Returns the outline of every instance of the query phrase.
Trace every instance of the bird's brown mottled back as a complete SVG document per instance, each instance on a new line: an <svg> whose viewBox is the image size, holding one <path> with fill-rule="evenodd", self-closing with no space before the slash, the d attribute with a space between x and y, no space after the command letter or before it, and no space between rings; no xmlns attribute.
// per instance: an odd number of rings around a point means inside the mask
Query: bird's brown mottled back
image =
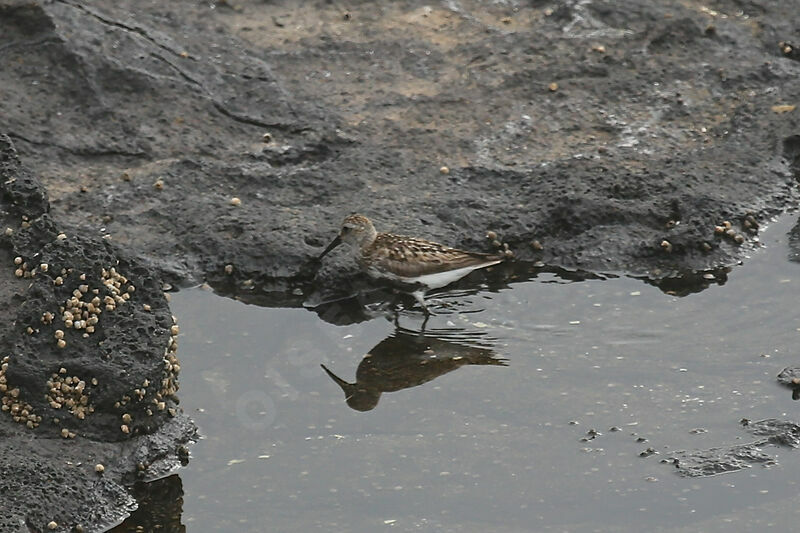
<svg viewBox="0 0 800 533"><path fill-rule="evenodd" d="M467 267L474 267L503 260L502 256L465 251L444 246L438 243L415 238L384 233L379 233L371 245L361 250L358 258L363 267L391 273L397 276L409 278L459 269Z"/></svg>

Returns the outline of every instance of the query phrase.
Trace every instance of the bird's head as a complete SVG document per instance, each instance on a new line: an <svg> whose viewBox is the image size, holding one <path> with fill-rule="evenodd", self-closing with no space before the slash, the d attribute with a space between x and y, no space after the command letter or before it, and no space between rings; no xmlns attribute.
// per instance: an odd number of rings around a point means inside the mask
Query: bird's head
<svg viewBox="0 0 800 533"><path fill-rule="evenodd" d="M367 217L358 214L354 214L348 216L343 220L340 231L336 238L332 241L319 257L323 257L340 244L344 243L357 248L367 246L375 240L377 233L372 223Z"/></svg>

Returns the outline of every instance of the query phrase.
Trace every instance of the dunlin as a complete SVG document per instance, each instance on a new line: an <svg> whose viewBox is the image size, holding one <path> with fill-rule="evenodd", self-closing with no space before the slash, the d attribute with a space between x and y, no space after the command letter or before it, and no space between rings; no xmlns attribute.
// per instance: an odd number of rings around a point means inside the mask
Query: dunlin
<svg viewBox="0 0 800 533"><path fill-rule="evenodd" d="M443 287L460 279L475 270L498 264L504 260L505 256L465 251L448 247L438 243L416 238L377 232L369 219L362 215L355 214L346 217L342 223L339 234L320 255L320 259L341 243L350 245L356 260L362 269L374 279L386 280L411 293L428 314L424 298L426 291Z"/></svg>
<svg viewBox="0 0 800 533"><path fill-rule="evenodd" d="M346 403L352 408L359 411L367 411L376 407L382 393L397 391L422 385L466 365L485 365L508 366L507 359L497 357L489 346L475 346L459 342L454 338L448 338L447 331L432 335L422 335L417 332L401 328L372 348L364 357L357 367L355 383L349 383L339 377L324 365L320 365L331 379L339 385L345 394ZM453 330L458 334L464 331Z"/></svg>

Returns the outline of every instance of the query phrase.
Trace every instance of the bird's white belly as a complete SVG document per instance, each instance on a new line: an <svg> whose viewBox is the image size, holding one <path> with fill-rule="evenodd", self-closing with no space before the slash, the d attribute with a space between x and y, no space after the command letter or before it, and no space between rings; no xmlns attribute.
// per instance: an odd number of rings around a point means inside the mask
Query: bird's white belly
<svg viewBox="0 0 800 533"><path fill-rule="evenodd" d="M446 271L414 277L397 277L398 280L406 283L417 284L421 284L425 286L429 289L435 289L443 287L460 279L475 270L487 267L500 262L498 261Z"/></svg>

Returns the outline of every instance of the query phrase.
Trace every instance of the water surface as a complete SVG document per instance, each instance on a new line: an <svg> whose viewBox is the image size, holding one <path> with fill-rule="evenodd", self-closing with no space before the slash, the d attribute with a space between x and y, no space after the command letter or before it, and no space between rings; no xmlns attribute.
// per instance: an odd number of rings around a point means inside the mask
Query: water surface
<svg viewBox="0 0 800 533"><path fill-rule="evenodd" d="M172 308L180 323L181 405L199 424L204 439L193 447L190 465L179 473L184 489L181 521L189 532L334 531L372 532L379 531L744 531L771 526L789 529L800 519L800 453L787 448L765 447L776 463L707 478L682 478L663 460L676 451L731 446L757 440L742 430L740 419L799 418L790 392L774 383L778 371L798 364L800 264L788 262L787 234L795 217L784 217L761 235L765 246L732 270L726 283L686 297L668 296L654 287L630 278L569 282L549 273L504 290L440 296L440 313L429 322L424 336L401 330L385 317L346 326L335 326L302 309L273 309L247 305L197 288L172 295ZM362 395L353 410L345 401L345 392L319 365L323 364L341 381L353 383L360 363L362 384L349 393ZM420 326L419 315L402 314L399 325L412 331ZM659 453L640 457L649 447Z"/></svg>

